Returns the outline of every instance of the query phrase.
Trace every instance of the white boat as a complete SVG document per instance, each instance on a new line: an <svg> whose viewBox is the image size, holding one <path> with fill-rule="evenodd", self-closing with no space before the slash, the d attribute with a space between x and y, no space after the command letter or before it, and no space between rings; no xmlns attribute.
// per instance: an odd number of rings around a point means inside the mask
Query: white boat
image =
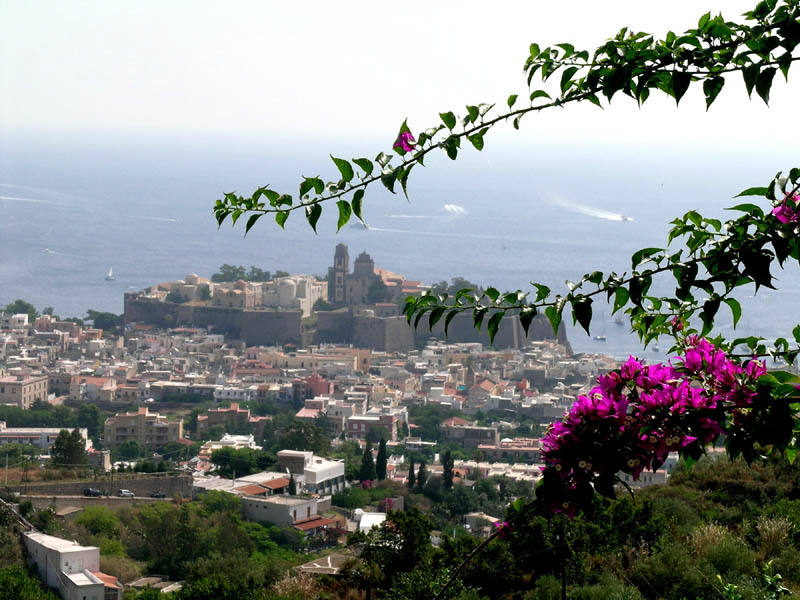
<svg viewBox="0 0 800 600"><path fill-rule="evenodd" d="M108 281L114 281L115 279L114 275L113 274L113 267L110 267L108 273L105 277L105 280Z"/></svg>
<svg viewBox="0 0 800 600"><path fill-rule="evenodd" d="M597 341L601 341L605 342L607 338L606 337L605 335L598 335L593 338Z"/></svg>

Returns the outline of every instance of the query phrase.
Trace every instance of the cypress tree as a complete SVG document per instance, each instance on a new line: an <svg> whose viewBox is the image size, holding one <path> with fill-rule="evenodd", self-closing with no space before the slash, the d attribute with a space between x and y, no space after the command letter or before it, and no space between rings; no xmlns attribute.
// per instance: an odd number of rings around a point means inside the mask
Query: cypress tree
<svg viewBox="0 0 800 600"><path fill-rule="evenodd" d="M453 472L454 463L451 451L448 449L444 454L442 458L443 474L443 481L445 489L451 489L453 486L454 473Z"/></svg>
<svg viewBox="0 0 800 600"><path fill-rule="evenodd" d="M425 459L421 459L419 468L416 480L417 487L421 490L424 486L428 477L428 473L426 467Z"/></svg>
<svg viewBox="0 0 800 600"><path fill-rule="evenodd" d="M297 494L296 483L294 479L293 474L290 474L290 477L288 487L288 494L292 496L294 496Z"/></svg>
<svg viewBox="0 0 800 600"><path fill-rule="evenodd" d="M372 454L371 444L367 442L362 459L361 467L359 473L359 481L368 481L375 480L377 477L375 465Z"/></svg>
<svg viewBox="0 0 800 600"><path fill-rule="evenodd" d="M378 480L385 480L387 471L387 456L386 441L383 437L380 442L376 460L376 474Z"/></svg>
<svg viewBox="0 0 800 600"><path fill-rule="evenodd" d="M409 463L408 486L410 488L414 488L416 481L416 477L414 461L413 456L410 459Z"/></svg>

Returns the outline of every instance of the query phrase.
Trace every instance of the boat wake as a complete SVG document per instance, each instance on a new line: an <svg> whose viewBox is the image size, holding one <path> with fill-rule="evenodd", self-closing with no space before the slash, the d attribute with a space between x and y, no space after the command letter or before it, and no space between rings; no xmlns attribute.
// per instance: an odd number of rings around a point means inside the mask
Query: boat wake
<svg viewBox="0 0 800 600"><path fill-rule="evenodd" d="M633 218L620 213L616 213L609 211L573 202L557 201L557 205L573 212L600 219L619 222L633 221Z"/></svg>

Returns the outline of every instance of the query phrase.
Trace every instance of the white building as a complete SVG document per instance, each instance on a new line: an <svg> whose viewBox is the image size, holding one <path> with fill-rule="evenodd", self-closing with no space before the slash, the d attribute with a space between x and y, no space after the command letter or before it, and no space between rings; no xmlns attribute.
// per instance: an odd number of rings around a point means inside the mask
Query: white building
<svg viewBox="0 0 800 600"><path fill-rule="evenodd" d="M256 445L253 434L245 435L234 435L225 433L220 440L216 441L211 440L204 443L197 454L201 458L206 459L210 457L214 450L225 448L231 448L235 450L244 449L260 450L261 446Z"/></svg>
<svg viewBox="0 0 800 600"><path fill-rule="evenodd" d="M38 575L47 586L56 589L64 600L122 600L122 586L113 576L99 572L99 549L95 547L84 547L75 542L32 531L24 533L24 541L30 561L36 565Z"/></svg>
<svg viewBox="0 0 800 600"><path fill-rule="evenodd" d="M284 495L278 495L264 498L248 496L242 498L242 506L243 514L246 519L261 522L266 522L278 525L293 525L295 522L310 518L317 515L317 500L315 499Z"/></svg>
<svg viewBox="0 0 800 600"><path fill-rule="evenodd" d="M35 446L43 450L47 450L52 447L60 432L64 429L70 431L75 428L22 428L24 427L8 428L5 421L0 421L0 446L4 444L22 444ZM88 438L88 432L86 428L77 428L85 443L86 450L92 447L92 443Z"/></svg>
<svg viewBox="0 0 800 600"><path fill-rule="evenodd" d="M322 495L331 495L345 489L346 485L344 473L344 460L333 460L316 456L310 451L280 450L277 455L279 468L288 470L294 477L299 489L309 493L316 493Z"/></svg>

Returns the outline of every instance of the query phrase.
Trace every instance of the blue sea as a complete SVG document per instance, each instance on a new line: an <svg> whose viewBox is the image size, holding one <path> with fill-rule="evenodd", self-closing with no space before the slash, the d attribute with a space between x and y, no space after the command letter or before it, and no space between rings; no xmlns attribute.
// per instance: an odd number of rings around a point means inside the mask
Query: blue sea
<svg viewBox="0 0 800 600"><path fill-rule="evenodd" d="M412 173L409 185L410 200L375 187L365 197L364 214L369 230L345 227L336 235L334 210L326 211L315 235L298 214L290 218L284 232L266 218L244 239L243 228L217 227L211 211L214 200L230 190L245 194L268 182L276 190L295 193L299 175L335 176L328 152L343 156L374 156L383 146L375 140L293 139L191 134L51 135L4 136L0 142L0 307L20 297L39 307L52 306L60 316L85 316L87 308L122 313L124 293L194 273L209 276L224 263L323 275L332 262L335 244L347 243L352 261L362 250L372 255L376 265L428 284L457 276L503 289L529 289L531 280L563 290L564 281L594 270L622 272L630 268L630 254L640 247L664 245L670 220L692 208L710 216L724 217L724 208L738 203L731 198L746 186L765 185L778 169L789 169L788 156L766 152L746 155L717 148L645 146L635 148L605 144L536 143L522 138L488 146L483 153L468 151L455 163L440 155ZM780 292L744 293L745 316L737 331L742 335L787 336L798 320L797 302L800 280L796 269L778 273ZM596 322L592 334L607 336L604 343L571 326L568 335L575 350L656 358L622 327L614 324L608 306L595 303ZM721 331L731 336L730 324L721 324ZM116 280L104 280L111 267Z"/></svg>

